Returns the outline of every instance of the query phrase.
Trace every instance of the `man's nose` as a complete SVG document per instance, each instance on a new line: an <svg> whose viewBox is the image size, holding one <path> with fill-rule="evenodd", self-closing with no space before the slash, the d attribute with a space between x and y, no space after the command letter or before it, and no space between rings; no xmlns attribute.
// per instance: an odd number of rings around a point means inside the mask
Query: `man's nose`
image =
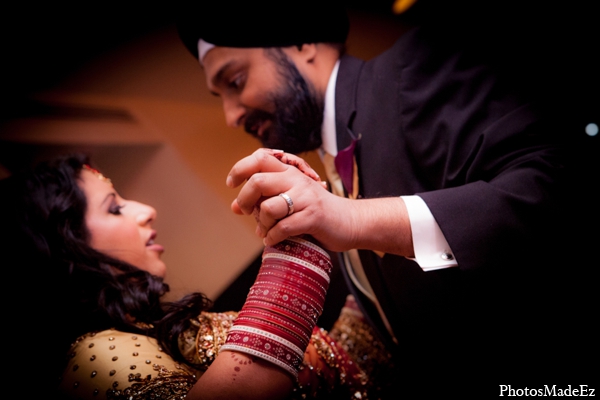
<svg viewBox="0 0 600 400"><path fill-rule="evenodd" d="M244 107L236 101L230 100L223 100L223 107L225 116L226 124L229 127L236 128L243 124L243 120L245 116L246 112Z"/></svg>

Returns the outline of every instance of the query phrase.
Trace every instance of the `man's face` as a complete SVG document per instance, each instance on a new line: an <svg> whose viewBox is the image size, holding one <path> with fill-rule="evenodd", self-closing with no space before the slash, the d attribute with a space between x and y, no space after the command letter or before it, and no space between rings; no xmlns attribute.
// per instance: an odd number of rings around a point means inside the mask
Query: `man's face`
<svg viewBox="0 0 600 400"><path fill-rule="evenodd" d="M316 149L321 145L321 129L324 103L323 96L317 93L312 83L304 78L284 51L279 48L251 48L247 49L237 48L215 47L206 54L203 61L209 90L222 99L227 125L233 127L244 126L245 131L258 138L264 147L280 149L295 154Z"/></svg>

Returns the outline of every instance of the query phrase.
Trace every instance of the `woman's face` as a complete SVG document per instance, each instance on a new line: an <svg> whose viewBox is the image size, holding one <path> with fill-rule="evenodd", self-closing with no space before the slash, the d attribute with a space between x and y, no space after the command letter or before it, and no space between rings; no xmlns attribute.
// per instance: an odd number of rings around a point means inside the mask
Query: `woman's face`
<svg viewBox="0 0 600 400"><path fill-rule="evenodd" d="M97 173L82 168L79 185L87 198L87 208L85 218L86 224L91 236L89 245L94 249L106 255L130 264L159 277L164 277L166 273L166 266L160 258L165 249L161 245L154 243L156 232L152 229L151 225L156 216L156 210L148 205L123 199L116 192L110 182L103 178Z"/></svg>

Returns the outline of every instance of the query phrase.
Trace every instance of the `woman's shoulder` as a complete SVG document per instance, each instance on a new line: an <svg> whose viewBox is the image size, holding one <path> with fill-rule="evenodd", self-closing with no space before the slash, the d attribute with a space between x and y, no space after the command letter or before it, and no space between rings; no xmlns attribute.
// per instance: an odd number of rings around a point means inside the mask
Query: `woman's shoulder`
<svg viewBox="0 0 600 400"><path fill-rule="evenodd" d="M210 366L218 354L222 345L225 343L229 330L238 314L238 312L231 311L227 312L208 312L204 311L196 318L192 319L189 329L184 332L180 338L179 347L182 354L192 366L193 365L198 369L204 371Z"/></svg>
<svg viewBox="0 0 600 400"><path fill-rule="evenodd" d="M85 334L77 339L70 349L68 356L69 360L60 381L60 392L73 398L82 399L98 399L143 398L149 393L165 393L164 397L158 396L158 398L172 398L184 396L199 377L197 372L182 364L175 361L163 351L153 337L110 329L104 331Z"/></svg>

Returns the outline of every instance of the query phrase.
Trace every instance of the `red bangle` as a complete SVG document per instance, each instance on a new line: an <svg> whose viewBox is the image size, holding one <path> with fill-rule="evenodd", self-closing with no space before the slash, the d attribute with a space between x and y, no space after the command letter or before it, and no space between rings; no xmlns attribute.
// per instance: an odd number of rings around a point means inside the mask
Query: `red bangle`
<svg viewBox="0 0 600 400"><path fill-rule="evenodd" d="M294 310L297 308L300 314L308 314L312 308L320 315L322 311L322 301L319 301L319 298L304 290L300 290L284 281L278 282L274 281L261 280L253 286L252 298L261 299L271 299L276 302L280 300L284 302L287 308Z"/></svg>
<svg viewBox="0 0 600 400"><path fill-rule="evenodd" d="M268 331L242 325L234 325L230 330L225 344L222 346L221 351L226 350L238 351L256 356L279 366L290 373L297 378L298 369L301 363L305 349L301 349L290 342Z"/></svg>
<svg viewBox="0 0 600 400"><path fill-rule="evenodd" d="M253 326L260 329L271 330L281 332L282 337L291 342L296 343L300 348L304 342L310 340L304 333L292 327L289 321L282 320L276 320L270 317L262 318L260 314L254 312L251 314L237 315L238 323L248 326Z"/></svg>
<svg viewBox="0 0 600 400"><path fill-rule="evenodd" d="M246 301L231 329L222 350L232 350L251 354L273 363L296 377L312 332L322 311L332 266L329 256L310 236L291 237L275 246L266 247L263 253L263 262L256 280L249 293Z"/></svg>
<svg viewBox="0 0 600 400"><path fill-rule="evenodd" d="M297 277L296 275L289 273L283 273L277 270L269 268L270 269L265 268L265 270L260 276L266 277L269 281L283 283L290 283L308 292L312 296L318 297L320 301L324 301L325 296L326 292L323 287L314 287L313 282L305 283L305 281L309 281L308 276Z"/></svg>
<svg viewBox="0 0 600 400"><path fill-rule="evenodd" d="M323 276L323 271L319 272L308 268L298 268L298 264L292 261L271 257L263 260L263 265L265 272L277 271L278 270L283 270L287 273L302 279L307 279L315 284L314 289L318 289L323 292L327 291L329 284L328 275Z"/></svg>

